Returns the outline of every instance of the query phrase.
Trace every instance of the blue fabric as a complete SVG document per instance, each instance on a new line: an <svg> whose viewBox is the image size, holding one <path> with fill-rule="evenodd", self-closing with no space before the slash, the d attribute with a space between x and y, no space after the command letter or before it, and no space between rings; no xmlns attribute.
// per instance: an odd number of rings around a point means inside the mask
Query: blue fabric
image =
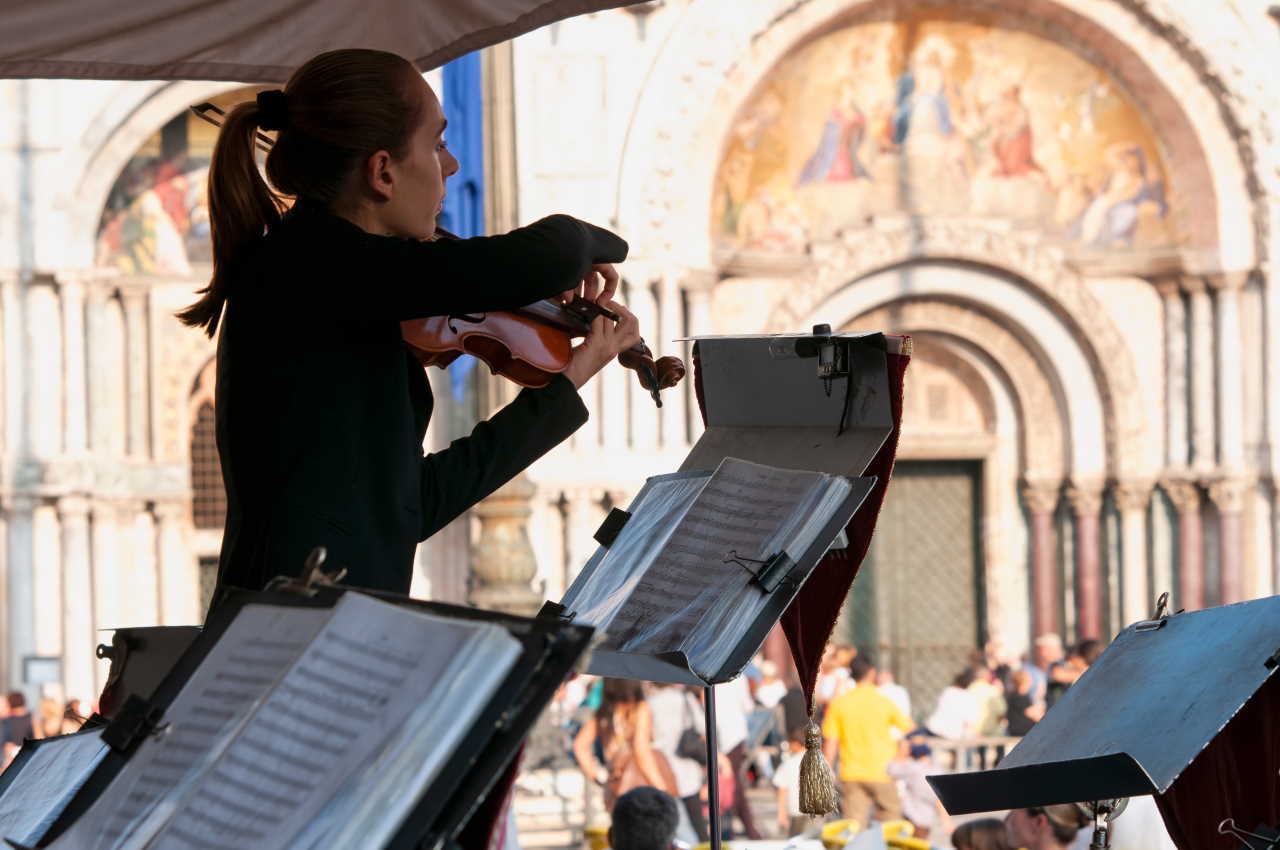
<svg viewBox="0 0 1280 850"><path fill-rule="evenodd" d="M442 227L460 237L467 238L485 234L484 184L484 134L482 72L479 52L472 52L443 66L443 106L448 125L445 136L451 151L459 162L459 171L449 179L442 213L439 220ZM464 401L471 385L471 375L478 361L471 357L459 357L448 368L452 396L460 402Z"/></svg>

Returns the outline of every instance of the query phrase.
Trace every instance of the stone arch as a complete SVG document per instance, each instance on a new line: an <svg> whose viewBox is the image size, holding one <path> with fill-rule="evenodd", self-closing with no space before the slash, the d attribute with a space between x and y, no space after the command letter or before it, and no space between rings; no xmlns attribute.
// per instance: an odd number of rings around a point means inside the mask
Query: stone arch
<svg viewBox="0 0 1280 850"><path fill-rule="evenodd" d="M918 298L946 301L968 311L982 313L1014 334L1025 349L1032 353L1041 371L1049 377L1059 404L1066 413L1064 424L1069 443L1069 473L1080 478L1101 479L1117 468L1116 429L1109 427L1119 415L1108 403L1103 385L1092 367L1098 358L1076 331L1017 281L962 266L939 263L920 263L876 273L831 292L814 311L789 325L804 327L833 318L858 316L882 305Z"/></svg>
<svg viewBox="0 0 1280 850"><path fill-rule="evenodd" d="M154 83L147 87L127 87L116 97L108 99L87 126L104 129L89 132L81 141L80 150L68 154L85 164L68 188L70 195L67 246L84 265L92 264L98 225L111 188L125 166L145 141L168 121L192 104L244 86L240 83L179 81Z"/></svg>
<svg viewBox="0 0 1280 850"><path fill-rule="evenodd" d="M650 135L649 144L624 146L626 150L653 153L628 155L621 164L617 208L630 233L696 269L714 266L708 222L714 176L729 128L741 104L783 56L816 35L871 14L882 13L883 5L864 0L773 0L745 5L728 16L715 2L685 7L655 63L652 77L642 89L632 126ZM1123 6L1086 0L1028 0L999 6L999 11L1040 30L1051 29L1054 38L1105 68L1145 105L1159 137L1169 140L1169 160L1182 175L1184 191L1194 192L1215 234L1209 246L1182 258L1189 271L1252 268L1265 253L1267 202L1255 162L1261 142L1253 143L1230 92L1225 89L1212 61L1173 24L1158 16L1147 0L1124 0ZM957 0L947 6L992 12L992 4ZM1254 221L1253 230L1239 224ZM1186 110L1197 109L1194 121Z"/></svg>
<svg viewBox="0 0 1280 850"><path fill-rule="evenodd" d="M980 311L951 302L923 298L882 303L852 318L852 326L905 333L922 332L946 340L955 340L987 354L997 375L1009 390L1015 406L1019 446L1020 476L1059 480L1066 476L1071 464L1070 433L1067 415L1050 375L1046 374L1036 356L1005 324Z"/></svg>

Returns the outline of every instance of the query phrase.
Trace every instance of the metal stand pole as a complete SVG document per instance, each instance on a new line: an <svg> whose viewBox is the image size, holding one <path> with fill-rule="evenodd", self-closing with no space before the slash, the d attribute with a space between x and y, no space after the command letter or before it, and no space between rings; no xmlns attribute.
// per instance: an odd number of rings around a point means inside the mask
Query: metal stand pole
<svg viewBox="0 0 1280 850"><path fill-rule="evenodd" d="M718 781L718 750L716 734L716 719L714 686L705 686L704 691L705 723L707 750L708 796L710 838L710 850L721 850L721 822Z"/></svg>

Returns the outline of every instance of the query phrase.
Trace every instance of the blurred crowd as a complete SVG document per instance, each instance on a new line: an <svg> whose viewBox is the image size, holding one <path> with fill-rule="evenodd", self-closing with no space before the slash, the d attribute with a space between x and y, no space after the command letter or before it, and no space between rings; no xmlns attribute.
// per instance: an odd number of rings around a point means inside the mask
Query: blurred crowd
<svg viewBox="0 0 1280 850"><path fill-rule="evenodd" d="M75 699L64 702L50 698L41 698L34 713L29 709L25 695L19 691L12 691L0 700L0 730L3 736L3 760L0 764L0 770L7 767L17 753L25 739L41 739L78 731L85 719L81 716L80 701Z"/></svg>
<svg viewBox="0 0 1280 850"><path fill-rule="evenodd" d="M1072 810L1052 808L1014 812L1004 820L953 825L926 780L940 771L975 768L965 751L997 741L1004 751L1029 731L1102 652L1101 642L1088 640L1067 648L1056 634L1038 637L1028 657L1012 658L995 642L975 652L930 705L914 705L912 694L867 652L848 645L828 644L816 680L813 721L821 728L822 749L839 782L843 808L836 817L854 828L899 821L916 839L949 838L955 848L1057 847L1054 837L1079 828ZM703 689L626 680L579 677L566 684L559 698L571 708L565 743L586 777L600 786L606 809L616 818L617 803L637 789L656 789L671 798L674 835L691 845L709 840L708 768L717 770L723 838L787 837L816 832L824 823L799 812L800 767L811 714L794 670L780 671L773 662L757 657L737 680L716 686L716 764L708 765ZM750 787L768 787L778 800L773 823L760 823L745 791ZM665 810L652 795L643 796L645 810Z"/></svg>

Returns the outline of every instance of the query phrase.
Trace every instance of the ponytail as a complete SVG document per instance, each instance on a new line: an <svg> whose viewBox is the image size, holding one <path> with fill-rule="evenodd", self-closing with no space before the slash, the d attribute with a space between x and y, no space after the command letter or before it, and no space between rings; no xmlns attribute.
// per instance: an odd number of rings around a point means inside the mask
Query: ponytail
<svg viewBox="0 0 1280 850"><path fill-rule="evenodd" d="M262 110L256 101L250 101L237 106L227 115L214 149L208 174L208 206L212 243L213 273L209 284L199 291L200 299L176 315L187 326L203 328L210 337L214 337L228 293L232 267L252 242L280 220L284 204L282 198L267 185L258 168L255 151Z"/></svg>
<svg viewBox="0 0 1280 850"><path fill-rule="evenodd" d="M424 100L420 93L421 75L410 62L392 53L367 49L343 49L320 54L297 69L282 91L261 92L255 100L237 106L227 115L213 152L208 181L208 200L213 249L213 276L199 300L176 315L187 325L203 328L213 337L229 292L233 269L251 243L280 221L289 198L331 208L339 204L362 160L382 149L398 160L407 154L412 135L424 116ZM256 164L257 130L279 131L264 164L269 186Z"/></svg>

